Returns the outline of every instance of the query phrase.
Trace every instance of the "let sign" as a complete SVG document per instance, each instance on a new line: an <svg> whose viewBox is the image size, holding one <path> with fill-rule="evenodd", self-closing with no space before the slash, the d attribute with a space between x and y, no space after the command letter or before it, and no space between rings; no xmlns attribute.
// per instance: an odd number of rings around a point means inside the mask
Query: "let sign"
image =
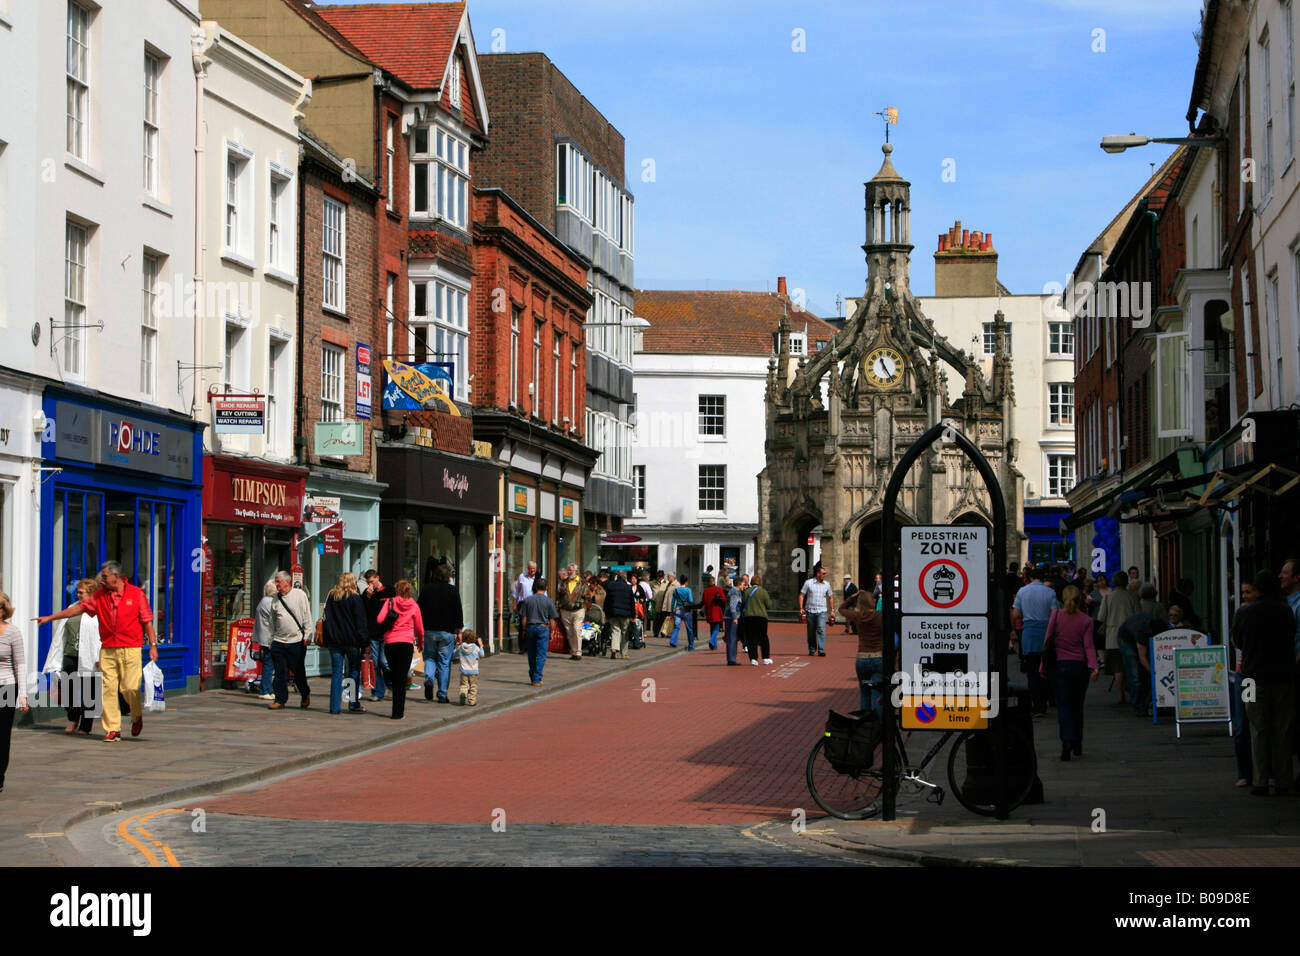
<svg viewBox="0 0 1300 956"><path fill-rule="evenodd" d="M988 614L988 529L975 526L911 526L902 528L901 547L901 610L903 614L966 614L979 615Z"/></svg>

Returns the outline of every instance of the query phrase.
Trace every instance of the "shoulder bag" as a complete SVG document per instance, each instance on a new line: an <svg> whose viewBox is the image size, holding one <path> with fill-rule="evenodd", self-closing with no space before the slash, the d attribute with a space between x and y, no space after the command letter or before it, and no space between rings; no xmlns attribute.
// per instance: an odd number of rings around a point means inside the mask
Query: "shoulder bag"
<svg viewBox="0 0 1300 956"><path fill-rule="evenodd" d="M289 615L299 630L301 638L306 639L306 632L303 626L283 599L283 595L277 593L277 600Z"/></svg>

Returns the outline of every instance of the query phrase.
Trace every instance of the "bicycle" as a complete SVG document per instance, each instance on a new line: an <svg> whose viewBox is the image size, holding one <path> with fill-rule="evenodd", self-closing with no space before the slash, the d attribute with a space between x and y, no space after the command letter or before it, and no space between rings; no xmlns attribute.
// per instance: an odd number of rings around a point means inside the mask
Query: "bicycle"
<svg viewBox="0 0 1300 956"><path fill-rule="evenodd" d="M909 761L901 726L896 722L894 738L897 796L925 794L928 801L941 806L946 790L926 776L925 770L955 736L946 765L950 791L965 808L978 815L993 816L996 812L995 750L991 731L944 731L916 765ZM884 779L879 744L870 766L833 765L824 752L829 732L820 737L810 753L806 765L806 780L815 804L833 817L846 820L865 820L881 813ZM1015 727L1004 728L1007 810L1014 809L1028 798L1036 780L1037 758L1030 740ZM883 694L883 682L862 682Z"/></svg>

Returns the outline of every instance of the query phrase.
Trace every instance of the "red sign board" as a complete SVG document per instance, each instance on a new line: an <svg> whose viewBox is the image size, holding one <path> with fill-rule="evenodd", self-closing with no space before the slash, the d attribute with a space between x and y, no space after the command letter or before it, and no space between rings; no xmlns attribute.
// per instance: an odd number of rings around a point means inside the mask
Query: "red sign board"
<svg viewBox="0 0 1300 956"><path fill-rule="evenodd" d="M211 548L205 543L202 548L203 574L201 625L200 668L200 678L205 680L214 676L214 592L215 576Z"/></svg>
<svg viewBox="0 0 1300 956"><path fill-rule="evenodd" d="M272 525L297 528L301 523L305 490L305 474L286 477L228 466L226 461L209 457L204 460L204 495L205 517L209 520L248 524Z"/></svg>
<svg viewBox="0 0 1300 956"><path fill-rule="evenodd" d="M322 533L324 555L343 555L344 526L342 521L337 521L324 529Z"/></svg>
<svg viewBox="0 0 1300 956"><path fill-rule="evenodd" d="M616 544L627 544L639 542L643 539L639 536L626 534L605 534L600 537L601 543Z"/></svg>
<svg viewBox="0 0 1300 956"><path fill-rule="evenodd" d="M230 622L228 634L228 643L227 660L225 676L226 680L243 681L252 680L260 675L260 664L252 659L251 654L255 621L251 617Z"/></svg>

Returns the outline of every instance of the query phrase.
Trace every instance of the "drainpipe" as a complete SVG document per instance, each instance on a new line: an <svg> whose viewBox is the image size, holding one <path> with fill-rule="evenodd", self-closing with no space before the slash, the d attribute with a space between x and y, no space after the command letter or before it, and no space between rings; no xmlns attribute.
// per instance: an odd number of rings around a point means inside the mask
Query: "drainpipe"
<svg viewBox="0 0 1300 956"><path fill-rule="evenodd" d="M196 78L195 93L195 141L194 145L195 197L194 203L195 221L193 335L193 385L191 417L198 418L197 395L203 380L202 368L203 362L202 323L201 319L205 300L204 260L206 256L205 233L205 153L204 90L206 75L204 55L211 44L205 29L201 26L193 28L191 35L192 64Z"/></svg>

